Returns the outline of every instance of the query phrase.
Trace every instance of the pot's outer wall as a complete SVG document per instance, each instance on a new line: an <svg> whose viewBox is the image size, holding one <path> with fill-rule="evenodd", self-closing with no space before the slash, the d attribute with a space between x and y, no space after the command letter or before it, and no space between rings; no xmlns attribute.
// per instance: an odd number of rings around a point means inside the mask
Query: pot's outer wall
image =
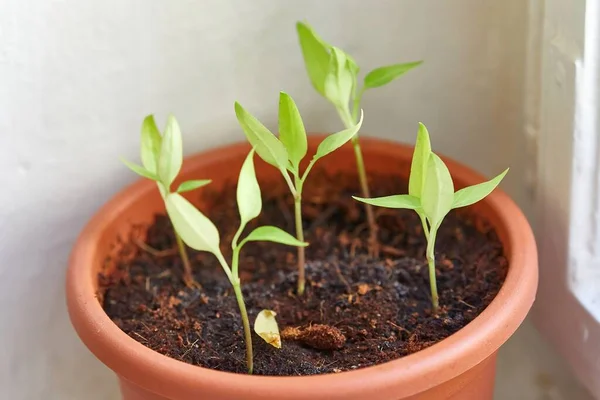
<svg viewBox="0 0 600 400"><path fill-rule="evenodd" d="M514 202L502 190L496 190L483 201L471 207L473 211L487 218L495 227L505 247L510 266L506 281L498 295L483 313L463 329L439 343L415 354L384 364L343 373L305 377L265 377L226 373L193 366L164 356L147 348L122 332L105 314L96 297L98 272L106 266L106 258L115 252L116 237L127 237L133 224L150 222L154 213L164 210L155 186L152 182L140 181L123 191L101 209L85 228L75 246L71 257L67 279L67 301L72 322L81 339L96 356L119 375L125 400L175 400L304 399L359 400L439 399L484 400L492 398L496 351L520 325L532 305L537 287L537 255L535 243L529 224ZM239 144L209 151L186 160L180 179L213 178L213 187L218 188L228 181L236 181L242 163L249 149L248 144ZM406 177L409 172L412 148L399 144L370 138L361 138L366 166L370 172L391 173ZM318 165L330 171L356 172L352 146L346 146L320 161ZM445 159L455 182L456 189L483 181L484 177L451 160ZM260 178L282 179L274 168L256 160L256 171ZM322 137L312 136L309 141L309 154L313 153ZM193 200L199 195L192 192L189 198Z"/></svg>

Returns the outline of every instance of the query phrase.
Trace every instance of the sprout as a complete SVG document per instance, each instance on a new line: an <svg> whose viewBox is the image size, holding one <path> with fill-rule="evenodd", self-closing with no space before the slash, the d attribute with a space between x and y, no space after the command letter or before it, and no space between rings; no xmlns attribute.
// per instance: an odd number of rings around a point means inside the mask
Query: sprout
<svg viewBox="0 0 600 400"><path fill-rule="evenodd" d="M281 338L277 322L275 318L276 313L270 310L262 310L257 316L255 321L254 328L255 332L267 343L277 348L281 348Z"/></svg>
<svg viewBox="0 0 600 400"><path fill-rule="evenodd" d="M123 163L134 172L141 176L156 182L162 197L166 202L166 197L171 191L171 186L180 171L183 159L181 131L177 122L173 116L168 117L166 128L163 137L159 132L153 116L149 115L143 121L141 132L141 156L142 166L135 164L123 159ZM184 270L183 278L185 283L188 287L199 287L198 283L194 280L189 259L184 244L179 236L175 231L175 236ZM211 180L190 180L180 184L176 192L181 193L193 190L209 184Z"/></svg>
<svg viewBox="0 0 600 400"><path fill-rule="evenodd" d="M279 127L280 135L279 139L274 135L259 121L236 102L235 107L236 116L248 140L256 149L257 154L265 161L278 169L282 174L294 198L295 214L296 236L300 242L304 242L301 208L302 189L308 175L317 160L334 151L349 141L358 131L362 123L362 111L359 121L347 129L328 136L320 143L314 156L303 173L300 172L300 163L307 154L307 137L301 116L295 103L291 97L285 93L281 91L279 105ZM303 295L305 288L305 253L303 247L298 247L297 259L298 265L298 294Z"/></svg>
<svg viewBox="0 0 600 400"><path fill-rule="evenodd" d="M435 270L435 253L434 249L437 232L444 218L450 210L471 205L483 199L494 190L507 173L508 169L489 181L461 189L455 193L451 176L444 162L431 149L429 134L425 126L420 124L412 160L409 181L409 195L395 195L376 198L364 198L354 197L356 200L379 207L414 210L420 217L427 243L426 255L429 268L429 274L433 311L437 312L439 304Z"/></svg>
<svg viewBox="0 0 600 400"><path fill-rule="evenodd" d="M243 239L239 241L241 235L248 222L256 218L260 214L262 207L261 193L255 173L253 157L255 152L254 147L249 153L242 166L239 176L236 194L241 223L231 243L232 250L231 267L226 261L220 249L220 239L218 231L213 223L187 200L178 193L171 193L166 196L167 212L172 221L176 231L187 245L199 251L206 251L211 253L217 258L233 288L242 319L246 346L246 359L249 374L253 373L253 358L252 341L249 320L241 289L241 284L238 271L240 251L245 244L252 241L269 241L294 246L302 247L307 245L279 228L272 226L260 226L255 229Z"/></svg>
<svg viewBox="0 0 600 400"><path fill-rule="evenodd" d="M360 107L360 103L363 93L368 89L379 87L387 84L422 63L421 61L390 65L374 69L365 76L362 88L358 89L357 79L360 69L351 56L340 49L325 42L312 28L308 23L298 22L296 26L300 45L308 75L315 90L334 105L344 125L348 128L355 125ZM363 197L370 198L368 182L358 135L352 138L357 165L359 180ZM370 229L370 242L372 250L377 254L377 227L372 208L366 203L367 218ZM349 110L352 103L352 111Z"/></svg>

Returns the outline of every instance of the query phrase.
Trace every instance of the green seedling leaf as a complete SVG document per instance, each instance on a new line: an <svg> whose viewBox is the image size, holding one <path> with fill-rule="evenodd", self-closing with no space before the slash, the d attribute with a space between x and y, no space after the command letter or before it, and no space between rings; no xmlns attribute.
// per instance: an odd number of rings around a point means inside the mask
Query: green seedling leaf
<svg viewBox="0 0 600 400"><path fill-rule="evenodd" d="M319 159L332 152L339 148L349 141L353 136L357 134L362 124L363 120L363 113L361 109L360 119L357 124L352 127L328 136L320 143L314 156L315 160Z"/></svg>
<svg viewBox="0 0 600 400"><path fill-rule="evenodd" d="M158 168L158 160L159 160L162 142L162 138L154 120L154 116L148 115L143 122L141 132L141 160L144 168L154 174L157 174Z"/></svg>
<svg viewBox="0 0 600 400"><path fill-rule="evenodd" d="M207 185L213 182L209 179L204 179L202 180L192 180L186 181L180 184L176 191L178 193L182 193L194 190Z"/></svg>
<svg viewBox="0 0 600 400"><path fill-rule="evenodd" d="M281 141L287 150L289 160L296 171L298 170L300 161L303 159L307 152L307 138L305 128L299 111L293 99L287 94L281 91L279 103L279 135Z"/></svg>
<svg viewBox="0 0 600 400"><path fill-rule="evenodd" d="M304 247L308 246L308 243L300 241L293 236L279 228L274 226L262 226L253 230L243 241L243 243L251 241L266 241L278 243L291 246Z"/></svg>
<svg viewBox="0 0 600 400"><path fill-rule="evenodd" d="M137 174L145 178L150 179L155 181L159 178L153 173L141 166L131 162L125 159L121 159L122 162L130 169Z"/></svg>
<svg viewBox="0 0 600 400"><path fill-rule="evenodd" d="M507 169L494 178L488 181L468 187L459 190L455 193L452 208L458 208L468 206L480 201L491 193L499 184L507 173L509 169Z"/></svg>
<svg viewBox="0 0 600 400"><path fill-rule="evenodd" d="M235 111L238 121L251 145L256 148L258 155L266 162L276 167L281 170L285 170L288 163L288 155L285 147L264 125L248 112L237 102L235 104Z"/></svg>
<svg viewBox="0 0 600 400"><path fill-rule="evenodd" d="M390 195L392 196L387 196L375 198L364 198L353 196L355 200L368 204L379 207L391 208L396 209L408 209L415 210L420 208L421 206L419 199L413 196L409 195Z"/></svg>
<svg viewBox="0 0 600 400"><path fill-rule="evenodd" d="M424 188L421 198L422 209L429 220L432 226L438 226L449 211L451 210L454 198L454 185L450 174L445 164L435 153L431 153L428 162Z"/></svg>
<svg viewBox="0 0 600 400"><path fill-rule="evenodd" d="M364 85L365 89L383 86L399 77L410 70L422 64L422 61L386 66L374 69L365 76L364 81Z"/></svg>
<svg viewBox="0 0 600 400"><path fill-rule="evenodd" d="M431 153L431 145L428 131L424 124L419 123L419 128L413 154L411 165L409 181L409 194L417 198L421 198L424 186L429 157Z"/></svg>
<svg viewBox="0 0 600 400"><path fill-rule="evenodd" d="M212 222L186 199L178 193L169 193L165 199L166 209L169 217L177 233L188 246L199 251L206 251L216 255L221 253L219 247L220 240L218 230Z"/></svg>
<svg viewBox="0 0 600 400"><path fill-rule="evenodd" d="M352 93L354 82L354 74L352 70L352 63L349 63L345 53L340 49L336 47L331 47L330 62L327 76L325 80L325 97L337 107L344 110L347 109Z"/></svg>
<svg viewBox="0 0 600 400"><path fill-rule="evenodd" d="M183 160L182 139L180 128L178 123L174 116L170 115L167 120L167 124L161 146L160 154L158 162L158 176L163 185L168 189L178 174L181 168Z"/></svg>
<svg viewBox="0 0 600 400"><path fill-rule="evenodd" d="M274 311L268 310L262 310L257 316L254 325L254 329L257 334L267 343L279 349L282 344L278 326L277 322L275 318L276 314Z"/></svg>
<svg viewBox="0 0 600 400"><path fill-rule="evenodd" d="M300 45L308 76L314 88L323 96L325 96L325 82L328 74L330 61L329 52L330 46L321 39L307 23L297 22L296 26Z"/></svg>
<svg viewBox="0 0 600 400"><path fill-rule="evenodd" d="M254 165L254 155L255 151L253 148L247 156L240 171L237 188L237 202L241 220L241 226L245 226L249 221L255 218L260 214L262 207L261 191L256 177Z"/></svg>

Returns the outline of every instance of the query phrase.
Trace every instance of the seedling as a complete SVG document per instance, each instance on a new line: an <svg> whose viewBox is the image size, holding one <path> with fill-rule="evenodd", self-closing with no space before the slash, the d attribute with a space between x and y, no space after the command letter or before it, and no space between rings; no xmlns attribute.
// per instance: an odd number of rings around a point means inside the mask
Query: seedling
<svg viewBox="0 0 600 400"><path fill-rule="evenodd" d="M163 137L158 129L153 116L149 115L143 121L141 132L141 156L142 166L135 164L123 159L123 163L134 172L141 176L156 182L163 199L171 192L171 185L181 170L183 156L181 131L177 122L173 116L169 115ZM183 280L188 287L199 287L198 283L194 280L188 255L183 242L175 231L175 237L184 269ZM205 179L201 180L192 180L181 183L175 193L181 193L193 190L209 184L210 180Z"/></svg>
<svg viewBox="0 0 600 400"><path fill-rule="evenodd" d="M246 346L246 360L249 374L253 373L253 359L252 340L249 320L241 289L241 284L238 271L240 251L245 244L252 241L267 241L301 247L308 245L279 228L272 226L260 226L255 229L243 239L239 241L241 235L248 222L259 216L262 209L261 191L255 173L253 157L256 150L252 149L244 161L239 176L237 188L237 202L240 215L240 226L231 243L232 250L231 265L226 261L220 249L220 238L219 233L213 222L209 219L179 193L169 193L166 197L166 206L167 212L172 221L176 231L187 245L194 249L211 253L215 256L223 269L233 288L241 315Z"/></svg>
<svg viewBox="0 0 600 400"><path fill-rule="evenodd" d="M461 189L455 192L451 176L444 162L432 151L428 131L424 125L420 124L410 170L409 185L409 195L395 195L376 198L367 198L353 197L357 200L374 206L399 209L412 209L419 215L427 241L426 256L428 263L432 305L434 313L439 309L439 298L437 289L435 265L435 241L438 230L444 218L450 210L471 205L483 199L495 189L507 173L508 169L489 181Z"/></svg>
<svg viewBox="0 0 600 400"><path fill-rule="evenodd" d="M365 76L363 85L359 90L357 80L360 69L352 57L342 50L324 41L307 22L298 22L296 26L303 57L308 75L313 86L318 93L334 105L343 124L348 128L356 124L362 96L366 90L386 85L422 63L422 61L391 65L377 68L371 71ZM358 135L352 138L362 196L366 198L370 197L369 187ZM365 204L367 219L370 230L370 242L372 250L377 254L377 226L372 209L369 204Z"/></svg>
<svg viewBox="0 0 600 400"><path fill-rule="evenodd" d="M300 243L304 241L301 207L302 189L307 177L317 160L334 151L349 141L358 131L362 123L362 111L358 122L344 130L328 136L320 143L315 154L303 173L300 172L300 164L307 152L307 136L301 116L295 102L288 94L281 92L279 103L279 139L272 133L259 121L236 102L235 107L236 116L250 144L255 147L258 155L266 162L277 168L283 176L293 196L294 200L296 237ZM298 284L297 291L301 296L305 290L305 253L303 247L298 247L297 259L298 267Z"/></svg>

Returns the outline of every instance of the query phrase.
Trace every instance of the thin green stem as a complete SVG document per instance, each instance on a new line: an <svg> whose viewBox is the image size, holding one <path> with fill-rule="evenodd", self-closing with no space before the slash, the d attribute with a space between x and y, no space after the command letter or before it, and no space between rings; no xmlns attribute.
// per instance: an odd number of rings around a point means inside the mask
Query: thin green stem
<svg viewBox="0 0 600 400"><path fill-rule="evenodd" d="M296 195L294 198L295 222L296 232L296 236L299 241L304 242L304 238L302 218L301 197L302 185L302 181L296 178ZM297 286L297 291L299 295L303 295L305 290L305 250L303 246L298 246L297 249L298 281Z"/></svg>
<svg viewBox="0 0 600 400"><path fill-rule="evenodd" d="M193 275L189 258L183 241L177 232L175 232L175 236L178 248L183 265L184 275L183 274L185 285L192 285L194 281Z"/></svg>
<svg viewBox="0 0 600 400"><path fill-rule="evenodd" d="M253 354L252 339L249 320L241 289L239 280L236 276L236 279L232 283L234 291L240 312L242 319L245 340L246 346L246 359L248 371L249 375L253 373Z"/></svg>
<svg viewBox="0 0 600 400"><path fill-rule="evenodd" d="M436 277L435 260L435 242L437 231L437 227L432 227L430 231L426 253L428 263L429 271L429 275L431 294L433 312L437 314L439 307L439 298L438 294Z"/></svg>
<svg viewBox="0 0 600 400"><path fill-rule="evenodd" d="M358 114L360 106L361 99L364 92L364 87L360 90L358 95L354 97L353 104L352 112L351 117L352 115L352 121L356 122L358 118Z"/></svg>
<svg viewBox="0 0 600 400"><path fill-rule="evenodd" d="M355 155L358 173L359 181L361 188L362 196L365 198L371 198L364 161L359 141L358 134L351 139ZM367 221L370 231L370 235L369 242L376 247L378 235L378 228L372 206L366 203L364 205L367 217ZM337 110L346 127L349 128L355 124L355 117L351 116L348 110ZM356 102L355 98L355 107L358 107ZM357 98L360 100L360 94Z"/></svg>
<svg viewBox="0 0 600 400"><path fill-rule="evenodd" d="M288 172L286 169L282 169L280 170L291 192L294 197L296 197L297 193L296 187L292 181Z"/></svg>
<svg viewBox="0 0 600 400"><path fill-rule="evenodd" d="M242 246L243 246L244 242L242 242L242 244L233 248L232 259L232 276L237 277L239 276L238 272L239 258L240 251Z"/></svg>

